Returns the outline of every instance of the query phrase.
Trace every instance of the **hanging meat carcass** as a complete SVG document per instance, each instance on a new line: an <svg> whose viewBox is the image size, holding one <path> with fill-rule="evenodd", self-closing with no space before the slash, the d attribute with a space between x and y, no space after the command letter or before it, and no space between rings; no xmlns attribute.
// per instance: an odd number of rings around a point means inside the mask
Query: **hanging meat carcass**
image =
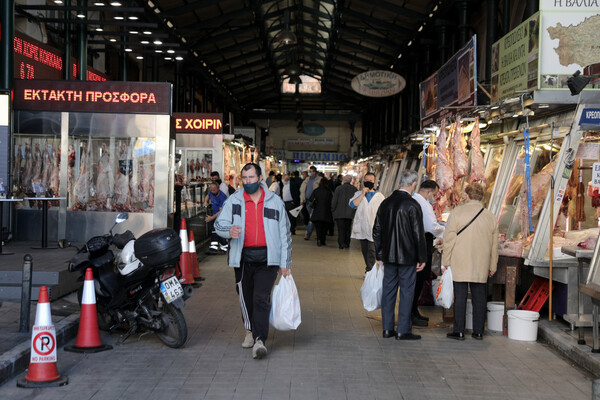
<svg viewBox="0 0 600 400"><path fill-rule="evenodd" d="M51 164L52 164L49 182L49 188L53 195L59 195L59 176L60 154L60 149L56 150L52 147L51 156Z"/></svg>
<svg viewBox="0 0 600 400"><path fill-rule="evenodd" d="M140 164L141 175L140 190L142 201L146 203L148 208L153 208L154 202L154 168L153 164L147 161L141 161Z"/></svg>
<svg viewBox="0 0 600 400"><path fill-rule="evenodd" d="M454 155L453 172L454 180L456 181L465 176L466 176L468 168L468 162L465 150L464 139L461 126L460 116L458 116L455 124L453 138L453 147Z"/></svg>
<svg viewBox="0 0 600 400"><path fill-rule="evenodd" d="M188 175L190 179L196 178L195 177L194 173L195 171L195 163L193 159L191 159L188 165Z"/></svg>
<svg viewBox="0 0 600 400"><path fill-rule="evenodd" d="M68 175L67 180L67 190L69 197L69 201L71 205L73 199L73 195L74 173L74 169L76 156L75 151L73 145L69 145L68 155L67 172Z"/></svg>
<svg viewBox="0 0 600 400"><path fill-rule="evenodd" d="M110 210L110 197L112 192L111 181L113 175L112 166L110 160L110 156L105 143L103 143L101 147L101 156L98 163L98 173L96 183L96 189L98 204L103 209Z"/></svg>
<svg viewBox="0 0 600 400"><path fill-rule="evenodd" d="M40 144L36 142L33 158L33 173L32 180L42 180L42 173L43 161L42 152L40 148Z"/></svg>
<svg viewBox="0 0 600 400"><path fill-rule="evenodd" d="M550 186L552 176L553 176L556 164L556 160L553 160L537 173L531 177L531 202L532 216L538 215L542 207ZM520 220L522 237L526 237L529 233L528 225L528 205L526 179L523 179L523 182L521 190L519 194L520 198L519 205ZM535 227L531 227L533 230Z"/></svg>
<svg viewBox="0 0 600 400"><path fill-rule="evenodd" d="M137 207L133 206L140 201L140 176L141 174L137 157L132 157L132 166L131 164L132 169L129 178L130 197L130 201L132 208Z"/></svg>
<svg viewBox="0 0 600 400"><path fill-rule="evenodd" d="M481 181L484 182L485 180L485 169L483 157L481 150L480 144L480 140L479 117L477 117L472 131L470 139L471 152L471 169L468 181L470 183Z"/></svg>
<svg viewBox="0 0 600 400"><path fill-rule="evenodd" d="M113 208L117 211L131 211L130 206L129 176L125 174L129 172L128 163L129 162L128 155L128 146L124 143L120 145L119 156L119 167L115 175L114 199L113 204Z"/></svg>
<svg viewBox="0 0 600 400"><path fill-rule="evenodd" d="M46 144L43 148L43 156L42 154L43 164L41 178L43 184L46 191L50 190L49 185L52 165L51 164L51 144ZM50 151L49 149L50 146Z"/></svg>
<svg viewBox="0 0 600 400"><path fill-rule="evenodd" d="M230 146L224 145L224 173L226 174L230 174L235 171L231 171L231 153L229 147Z"/></svg>
<svg viewBox="0 0 600 400"><path fill-rule="evenodd" d="M90 184L89 173L87 165L89 156L87 146L87 142L82 142L79 173L76 180L73 185L73 203L72 210L87 210L89 198L89 192Z"/></svg>
<svg viewBox="0 0 600 400"><path fill-rule="evenodd" d="M24 152L23 146L16 145L15 148L15 153L13 171L12 176L14 191L21 191L22 168L23 156L23 150Z"/></svg>
<svg viewBox="0 0 600 400"><path fill-rule="evenodd" d="M453 173L449 158L447 146L446 127L446 122L445 118L442 122L440 133L438 137L436 146L437 154L436 181L439 186L439 197L452 188L453 182Z"/></svg>
<svg viewBox="0 0 600 400"><path fill-rule="evenodd" d="M33 161L30 144L25 144L24 164L25 164L23 173L22 184L22 188L21 186L22 191L28 193L33 192L32 184L33 172Z"/></svg>

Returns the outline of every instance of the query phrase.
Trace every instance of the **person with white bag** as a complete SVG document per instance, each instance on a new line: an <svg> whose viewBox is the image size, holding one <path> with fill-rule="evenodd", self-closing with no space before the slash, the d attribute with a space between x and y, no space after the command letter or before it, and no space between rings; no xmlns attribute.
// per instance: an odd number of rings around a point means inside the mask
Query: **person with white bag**
<svg viewBox="0 0 600 400"><path fill-rule="evenodd" d="M252 348L253 359L263 359L267 354L265 343L268 335L271 306L270 296L278 273L284 277L291 274L291 242L290 225L282 199L269 190L262 180L260 165L249 163L243 167L241 172L243 187L230 196L224 204L221 212L215 223L215 228L218 235L225 238L231 239L228 257L228 265L235 268L236 288L238 293L246 335L242 344L242 348Z"/></svg>
<svg viewBox="0 0 600 400"><path fill-rule="evenodd" d="M486 315L486 284L489 277L493 276L496 271L498 256L498 225L496 217L488 210L484 208L481 202L484 196L484 189L479 183L471 183L464 189L467 196L466 203L455 208L450 215L447 222L443 238L444 242L442 258L442 273L451 265L454 293L454 323L453 332L448 333L446 337L457 340L465 340L464 333L468 287L471 291L473 310L473 329L472 338L482 341Z"/></svg>
<svg viewBox="0 0 600 400"><path fill-rule="evenodd" d="M375 219L373 230L377 261L383 261L384 268L381 307L383 334L384 339L394 336L397 340L418 340L422 337L412 333L412 322L411 313L417 272L424 268L427 257L426 241L424 232L422 211L418 202L412 198L412 194L416 188L418 177L415 171L403 171L400 176L399 189L381 203ZM396 296L400 287L400 299L398 307L398 320L396 330L394 330Z"/></svg>

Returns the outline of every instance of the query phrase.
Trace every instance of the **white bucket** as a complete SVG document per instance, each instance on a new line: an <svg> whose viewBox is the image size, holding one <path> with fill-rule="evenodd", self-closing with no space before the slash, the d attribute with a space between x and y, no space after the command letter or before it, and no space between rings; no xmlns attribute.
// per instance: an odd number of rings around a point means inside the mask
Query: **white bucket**
<svg viewBox="0 0 600 400"><path fill-rule="evenodd" d="M467 299L466 307L465 328L466 329L472 330L473 328L473 308L471 299Z"/></svg>
<svg viewBox="0 0 600 400"><path fill-rule="evenodd" d="M504 306L504 302L487 302L487 326L488 330L493 331L499 332L503 331L503 324Z"/></svg>
<svg viewBox="0 0 600 400"><path fill-rule="evenodd" d="M510 310L507 312L508 320L508 336L510 339L522 341L536 341L538 328L539 316L538 312L523 310Z"/></svg>

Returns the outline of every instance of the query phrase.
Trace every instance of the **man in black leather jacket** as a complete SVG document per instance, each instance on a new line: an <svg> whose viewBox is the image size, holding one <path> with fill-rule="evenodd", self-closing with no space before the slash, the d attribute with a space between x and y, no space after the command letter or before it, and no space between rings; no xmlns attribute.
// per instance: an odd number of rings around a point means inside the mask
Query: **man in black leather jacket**
<svg viewBox="0 0 600 400"><path fill-rule="evenodd" d="M427 257L426 243L423 224L423 218L421 208L418 202L412 198L412 193L416 189L418 177L415 171L403 171L400 176L399 189L381 203L373 228L373 237L378 261L383 262L384 270L381 312L384 338L395 336L397 340L418 340L422 336L412 334L411 312L416 279L416 273L424 268ZM400 289L400 299L398 309L398 318L397 329L394 331L394 308L399 287Z"/></svg>

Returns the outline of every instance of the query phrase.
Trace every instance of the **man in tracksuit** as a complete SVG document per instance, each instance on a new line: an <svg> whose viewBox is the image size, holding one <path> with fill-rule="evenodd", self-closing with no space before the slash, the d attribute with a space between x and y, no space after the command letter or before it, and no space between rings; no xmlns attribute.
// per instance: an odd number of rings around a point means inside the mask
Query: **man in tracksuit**
<svg viewBox="0 0 600 400"><path fill-rule="evenodd" d="M246 329L246 336L242 344L244 348L253 348L253 358L258 359L265 357L268 352L264 344L267 338L269 327L269 317L271 306L270 295L278 272L285 276L289 275L291 270L291 244L290 225L282 199L269 190L262 181L261 167L254 163L244 165L241 172L243 188L231 195L225 203L215 223L215 228L218 235L225 238L231 238L228 260L228 265L235 268L236 288L239 296L243 322Z"/></svg>

